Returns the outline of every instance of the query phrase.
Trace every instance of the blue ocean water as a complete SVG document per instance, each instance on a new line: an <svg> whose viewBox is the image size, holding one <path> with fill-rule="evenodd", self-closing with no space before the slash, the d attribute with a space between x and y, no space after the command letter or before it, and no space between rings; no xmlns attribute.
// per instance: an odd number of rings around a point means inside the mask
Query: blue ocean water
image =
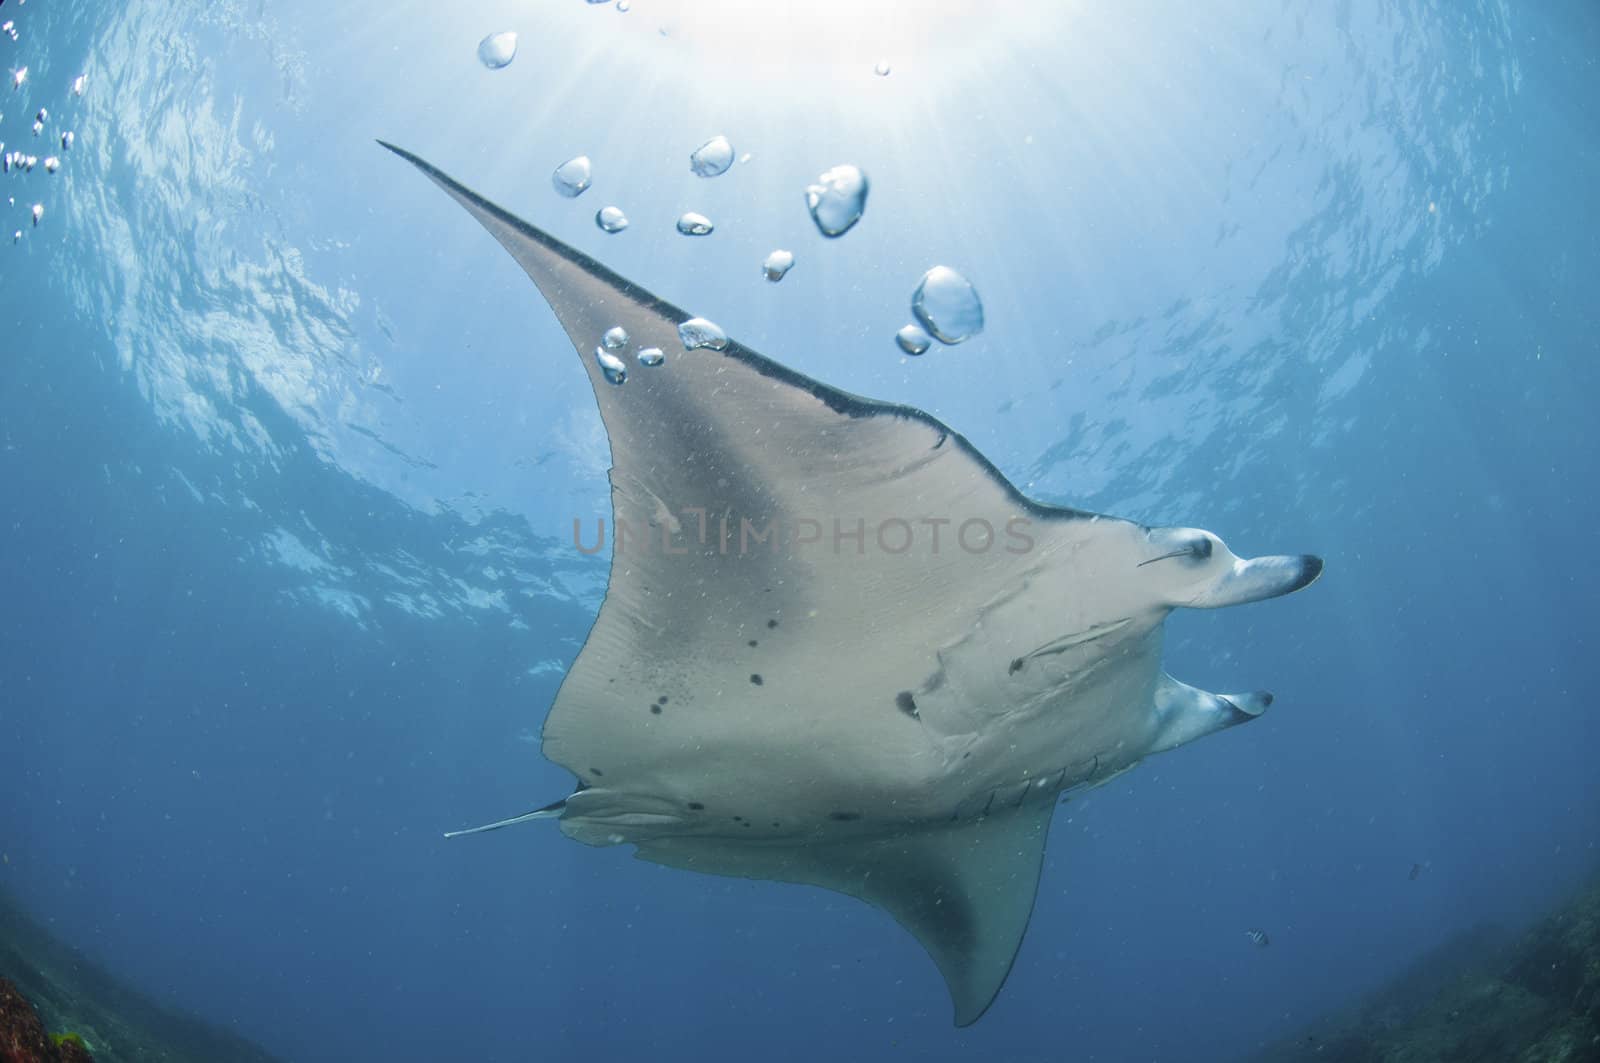
<svg viewBox="0 0 1600 1063"><path fill-rule="evenodd" d="M1165 4L884 5L525 4L85 3L5 4L0 64L27 77L0 95L0 141L62 165L6 174L0 288L0 884L84 952L151 993L298 1060L623 1058L1234 1059L1347 1003L1431 948L1481 923L1528 920L1600 866L1593 639L1596 389L1600 382L1600 8L1580 2L1214 4L1203 16ZM378 136L415 150L520 214L783 363L851 391L923 407L963 433L1026 492L1048 501L1217 532L1241 553L1316 552L1329 562L1320 584L1281 602L1172 619L1167 668L1209 689L1271 688L1279 700L1260 722L1170 753L1057 811L1034 921L1005 990L982 1023L958 1032L933 963L887 916L847 898L801 887L696 876L571 843L544 824L446 843L441 831L517 813L568 793L572 777L538 756L538 727L604 593L606 561L572 549L571 520L605 514L607 445L586 380L552 314L513 262L434 188L372 142ZM983 292L987 327L974 341L908 360L892 344L918 276L938 262L958 268ZM864 220L836 242L812 228L801 193L822 170L848 161L872 176ZM687 153L718 133L749 157L710 181L689 173ZM595 186L574 201L555 195L548 173L577 153L594 159ZM483 35L517 30L517 59L491 72L474 55ZM771 286L759 266L775 246L795 251L794 271ZM690 209L716 221L712 237L679 237L672 222ZM591 219L612 203L633 223L608 236Z"/></svg>

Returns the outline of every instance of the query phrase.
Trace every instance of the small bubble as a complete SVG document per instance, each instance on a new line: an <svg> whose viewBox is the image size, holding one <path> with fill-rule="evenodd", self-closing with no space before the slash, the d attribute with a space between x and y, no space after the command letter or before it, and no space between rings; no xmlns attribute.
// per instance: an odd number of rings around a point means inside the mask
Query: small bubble
<svg viewBox="0 0 1600 1063"><path fill-rule="evenodd" d="M26 81L28 74L28 67L24 66L14 71L12 77L14 90L21 87Z"/></svg>
<svg viewBox="0 0 1600 1063"><path fill-rule="evenodd" d="M592 179L591 163L588 156L581 155L564 162L552 172L552 184L557 192L567 198L576 198L590 186Z"/></svg>
<svg viewBox="0 0 1600 1063"><path fill-rule="evenodd" d="M932 339L924 329L915 324L908 324L896 333L895 340L900 349L908 355L917 356L924 354L931 347Z"/></svg>
<svg viewBox="0 0 1600 1063"><path fill-rule="evenodd" d="M40 120L35 120L32 125L32 129L33 135L38 136L41 132L43 128L43 122Z"/></svg>
<svg viewBox="0 0 1600 1063"><path fill-rule="evenodd" d="M625 383L627 378L627 370L625 364L615 355L601 346L595 350L595 358L606 380L613 385L621 385Z"/></svg>
<svg viewBox="0 0 1600 1063"><path fill-rule="evenodd" d="M620 326L614 326L604 333L602 340L604 347L609 350L617 350L626 346L629 339L628 334L625 329Z"/></svg>
<svg viewBox="0 0 1600 1063"><path fill-rule="evenodd" d="M616 4L616 8L620 13L625 13L631 10L631 3L627 0L617 0Z"/></svg>
<svg viewBox="0 0 1600 1063"><path fill-rule="evenodd" d="M483 66L492 70L504 68L512 62L517 51L518 35L511 30L487 35L479 44L477 50L478 57Z"/></svg>
<svg viewBox="0 0 1600 1063"><path fill-rule="evenodd" d="M977 292L967 280L954 270L944 266L936 266L925 273L912 296L912 311L918 322L939 341L946 344L957 344L981 332L984 326L983 308Z"/></svg>
<svg viewBox="0 0 1600 1063"><path fill-rule="evenodd" d="M29 172L33 170L38 161L37 156L32 155L28 155L22 159L22 164L24 169Z"/></svg>
<svg viewBox="0 0 1600 1063"><path fill-rule="evenodd" d="M684 322L678 328L680 338L686 350L705 348L721 350L727 347L728 337L721 327L707 319L696 317Z"/></svg>
<svg viewBox="0 0 1600 1063"><path fill-rule="evenodd" d="M81 74L73 80L71 87L71 91L74 96L82 96L84 92L87 78L87 74Z"/></svg>
<svg viewBox="0 0 1600 1063"><path fill-rule="evenodd" d="M779 249L769 253L763 264L763 272L766 279L774 283L781 281L794 264L794 256L790 251Z"/></svg>
<svg viewBox="0 0 1600 1063"><path fill-rule="evenodd" d="M841 236L857 223L862 215L868 193L868 181L866 176L856 165L842 164L822 173L814 184L806 188L806 202L814 222L823 235L831 238Z"/></svg>
<svg viewBox="0 0 1600 1063"><path fill-rule="evenodd" d="M614 234L625 230L630 223L621 208L613 206L607 206L598 211L595 217L596 224L602 231Z"/></svg>
<svg viewBox="0 0 1600 1063"><path fill-rule="evenodd" d="M46 171L53 174L58 170L60 163L59 158L53 156L45 158L43 162Z"/></svg>
<svg viewBox="0 0 1600 1063"><path fill-rule="evenodd" d="M664 354L660 348L648 347L637 352L637 360L642 366L649 367L661 366L665 359Z"/></svg>
<svg viewBox="0 0 1600 1063"><path fill-rule="evenodd" d="M711 234L714 230L714 224L705 216L695 212L686 212L677 220L676 227L679 233L690 236L702 236Z"/></svg>
<svg viewBox="0 0 1600 1063"><path fill-rule="evenodd" d="M13 232L13 243L19 243L22 237L22 231L18 229Z"/></svg>
<svg viewBox="0 0 1600 1063"><path fill-rule="evenodd" d="M61 137L62 150L66 150L71 149L75 142L75 133L69 130L63 133Z"/></svg>
<svg viewBox="0 0 1600 1063"><path fill-rule="evenodd" d="M41 107L36 114L36 120L40 123L47 121L49 116L47 109Z"/></svg>
<svg viewBox="0 0 1600 1063"><path fill-rule="evenodd" d="M874 68L874 73L880 77L887 77L891 72L891 65L885 60L879 60Z"/></svg>
<svg viewBox="0 0 1600 1063"><path fill-rule="evenodd" d="M714 177L724 173L733 165L734 155L733 148L726 137L719 135L706 142L693 152L690 157L691 171L698 176L705 178Z"/></svg>

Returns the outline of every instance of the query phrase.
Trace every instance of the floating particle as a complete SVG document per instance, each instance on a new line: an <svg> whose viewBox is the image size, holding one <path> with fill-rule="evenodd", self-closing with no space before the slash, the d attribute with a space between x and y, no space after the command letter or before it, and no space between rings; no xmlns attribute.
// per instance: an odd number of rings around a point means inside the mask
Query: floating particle
<svg viewBox="0 0 1600 1063"><path fill-rule="evenodd" d="M33 135L38 136L41 132L43 128L43 124L42 120L35 120L32 124L32 129Z"/></svg>
<svg viewBox="0 0 1600 1063"><path fill-rule="evenodd" d="M28 67L24 66L13 72L12 77L14 90L21 87L26 81L28 74Z"/></svg>
<svg viewBox="0 0 1600 1063"><path fill-rule="evenodd" d="M22 231L18 229L13 232L13 243L19 243L22 237Z"/></svg>
<svg viewBox="0 0 1600 1063"><path fill-rule="evenodd" d="M480 41L477 50L478 57L483 66L492 70L504 68L512 62L517 50L518 34L512 31L505 31L488 35Z"/></svg>
<svg viewBox="0 0 1600 1063"><path fill-rule="evenodd" d="M842 235L857 223L862 215L868 193L868 181L866 176L856 165L844 164L832 168L821 174L815 183L806 188L806 202L814 222L823 235L832 238Z"/></svg>
<svg viewBox="0 0 1600 1063"><path fill-rule="evenodd" d="M44 214L44 209L42 204L36 203L31 207L31 213L33 225L37 227Z"/></svg>
<svg viewBox="0 0 1600 1063"><path fill-rule="evenodd" d="M663 364L665 357L661 349L656 347L647 347L637 352L637 360L644 367L655 367Z"/></svg>
<svg viewBox="0 0 1600 1063"><path fill-rule="evenodd" d="M75 141L75 133L69 130L62 133L61 138L61 145L63 150L71 149Z"/></svg>
<svg viewBox="0 0 1600 1063"><path fill-rule="evenodd" d="M714 224L705 216L695 212L686 212L677 220L676 227L679 233L689 236L703 236L711 234L714 230Z"/></svg>
<svg viewBox="0 0 1600 1063"><path fill-rule="evenodd" d="M721 327L707 319L696 317L683 322L678 329L680 338L686 350L705 348L720 350L725 349L729 341L727 335Z"/></svg>
<svg viewBox="0 0 1600 1063"><path fill-rule="evenodd" d="M925 273L914 292L911 306L914 315L923 328L942 343L957 344L981 332L984 326L984 315L979 295L969 282L956 271L944 266L936 266Z"/></svg>
<svg viewBox="0 0 1600 1063"><path fill-rule="evenodd" d="M567 198L574 198L583 193L592 183L592 169L589 157L584 154L565 161L552 172L552 184L557 192Z"/></svg>
<svg viewBox="0 0 1600 1063"><path fill-rule="evenodd" d="M53 174L59 169L60 161L58 157L54 156L48 156L43 161L46 171Z"/></svg>
<svg viewBox="0 0 1600 1063"><path fill-rule="evenodd" d="M874 73L880 77L887 77L891 72L891 65L885 60L879 60L874 68Z"/></svg>
<svg viewBox="0 0 1600 1063"><path fill-rule="evenodd" d="M763 272L766 279L774 283L781 281L794 264L794 256L789 250L777 249L768 255L763 264Z"/></svg>
<svg viewBox="0 0 1600 1063"><path fill-rule="evenodd" d="M598 211L595 217L595 221L598 228L605 232L614 234L625 230L630 223L621 208L613 206L607 206Z"/></svg>
<svg viewBox="0 0 1600 1063"><path fill-rule="evenodd" d="M1245 930L1245 935L1255 946L1263 948L1270 946L1270 939L1267 933L1263 930L1255 928Z"/></svg>
<svg viewBox="0 0 1600 1063"><path fill-rule="evenodd" d="M595 350L595 358L606 380L613 385L621 385L625 383L627 378L627 369L624 363L614 354L602 347Z"/></svg>
<svg viewBox="0 0 1600 1063"><path fill-rule="evenodd" d="M895 340L900 349L908 355L919 356L925 353L931 345L932 339L924 329L915 324L907 324L896 333Z"/></svg>
<svg viewBox="0 0 1600 1063"><path fill-rule="evenodd" d="M614 326L606 331L602 338L603 346L608 350L617 350L626 346L629 340L628 332L620 326Z"/></svg>
<svg viewBox="0 0 1600 1063"><path fill-rule="evenodd" d="M85 88L87 76L86 74L81 74L72 81L71 91L74 96L82 96Z"/></svg>
<svg viewBox="0 0 1600 1063"><path fill-rule="evenodd" d="M47 109L41 107L36 114L36 121L42 123L48 120L48 113Z"/></svg>
<svg viewBox="0 0 1600 1063"><path fill-rule="evenodd" d="M690 155L690 168L694 174L703 178L715 177L724 173L730 168L734 160L734 150L726 137L719 135L707 141Z"/></svg>

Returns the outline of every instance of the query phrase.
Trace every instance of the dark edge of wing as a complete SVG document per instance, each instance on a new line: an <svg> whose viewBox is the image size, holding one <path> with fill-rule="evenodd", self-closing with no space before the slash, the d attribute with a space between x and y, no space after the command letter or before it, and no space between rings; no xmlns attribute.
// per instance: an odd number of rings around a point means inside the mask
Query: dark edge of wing
<svg viewBox="0 0 1600 1063"><path fill-rule="evenodd" d="M935 417L915 407L861 397L823 383L775 361L732 340L721 353L763 375L809 393L836 412L852 418L887 416L922 422L940 433L939 446L948 438L992 478L1018 506L1034 516L1047 519L1087 519L1101 516L1087 511L1041 503L1021 493L991 461L961 435ZM551 236L470 189L411 152L380 139L376 143L409 162L435 182L471 202L526 237L542 245L615 288L622 295L649 310L681 321L693 316L615 273L592 257Z"/></svg>

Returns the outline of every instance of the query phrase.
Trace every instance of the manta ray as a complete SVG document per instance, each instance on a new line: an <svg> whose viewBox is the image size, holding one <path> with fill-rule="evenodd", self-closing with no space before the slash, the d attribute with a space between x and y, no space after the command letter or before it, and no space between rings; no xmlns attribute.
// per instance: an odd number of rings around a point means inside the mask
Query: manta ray
<svg viewBox="0 0 1600 1063"><path fill-rule="evenodd" d="M965 438L923 410L844 393L755 352L470 190L412 153L380 141L446 191L512 255L548 302L587 370L610 444L614 532L608 586L587 640L564 677L543 729L543 754L576 775L575 793L544 808L458 834L553 818L566 835L591 845L633 844L639 858L698 872L815 885L854 896L887 912L923 944L948 984L957 1025L973 1024L993 1002L1015 959L1032 912L1052 813L1061 796L1103 784L1152 755L1260 716L1273 700L1268 693L1213 694L1175 680L1161 670L1163 621L1174 608L1217 608L1273 598L1308 586L1324 567L1316 556L1237 557L1209 531L1156 526L1039 502L1024 495Z"/></svg>

